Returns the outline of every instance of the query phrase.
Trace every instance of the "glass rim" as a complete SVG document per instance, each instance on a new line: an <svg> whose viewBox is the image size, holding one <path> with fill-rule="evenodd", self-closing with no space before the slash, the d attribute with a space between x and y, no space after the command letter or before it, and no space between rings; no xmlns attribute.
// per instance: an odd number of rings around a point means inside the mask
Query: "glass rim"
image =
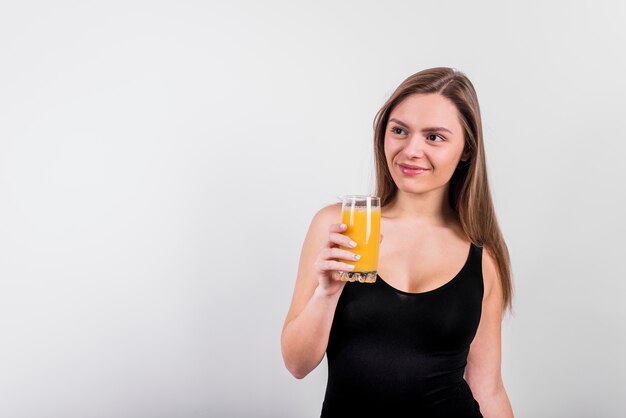
<svg viewBox="0 0 626 418"><path fill-rule="evenodd" d="M373 200L375 199L380 201L380 197L372 195L343 195L339 197L342 200L350 199L357 200L366 200L369 198Z"/></svg>

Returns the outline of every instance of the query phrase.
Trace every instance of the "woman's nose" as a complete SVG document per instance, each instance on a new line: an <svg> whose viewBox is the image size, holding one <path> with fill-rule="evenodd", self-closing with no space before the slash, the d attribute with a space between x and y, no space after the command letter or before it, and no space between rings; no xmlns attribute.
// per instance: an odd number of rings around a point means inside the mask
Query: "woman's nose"
<svg viewBox="0 0 626 418"><path fill-rule="evenodd" d="M405 152L408 157L420 157L424 155L425 141L423 137L419 135L412 135L407 141L405 147Z"/></svg>

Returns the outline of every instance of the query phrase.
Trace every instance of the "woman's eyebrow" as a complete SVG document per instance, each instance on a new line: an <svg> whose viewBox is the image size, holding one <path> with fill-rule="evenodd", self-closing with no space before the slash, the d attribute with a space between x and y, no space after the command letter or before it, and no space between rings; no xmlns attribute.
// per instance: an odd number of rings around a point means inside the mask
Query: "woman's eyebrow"
<svg viewBox="0 0 626 418"><path fill-rule="evenodd" d="M390 121L388 122L394 122L399 125L404 126L402 127L408 128L408 125L397 119L393 118L392 118L388 120Z"/></svg>
<svg viewBox="0 0 626 418"><path fill-rule="evenodd" d="M444 127L428 127L422 129L422 132L435 132L444 131L450 133L448 134L453 134L450 130Z"/></svg>
<svg viewBox="0 0 626 418"><path fill-rule="evenodd" d="M435 132L444 131L453 134L450 130L444 127L440 126L438 127L430 127L422 128L421 131L424 132ZM406 128L410 127L405 123L397 119L393 118L392 118L388 120L390 121L388 122L393 122Z"/></svg>

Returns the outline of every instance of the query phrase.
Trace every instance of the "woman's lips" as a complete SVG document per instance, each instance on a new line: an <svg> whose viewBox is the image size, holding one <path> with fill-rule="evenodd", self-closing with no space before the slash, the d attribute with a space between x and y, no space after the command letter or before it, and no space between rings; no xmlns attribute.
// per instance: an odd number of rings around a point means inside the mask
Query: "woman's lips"
<svg viewBox="0 0 626 418"><path fill-rule="evenodd" d="M417 175L429 170L421 167L408 166L401 164L399 164L400 169L404 174L409 175Z"/></svg>

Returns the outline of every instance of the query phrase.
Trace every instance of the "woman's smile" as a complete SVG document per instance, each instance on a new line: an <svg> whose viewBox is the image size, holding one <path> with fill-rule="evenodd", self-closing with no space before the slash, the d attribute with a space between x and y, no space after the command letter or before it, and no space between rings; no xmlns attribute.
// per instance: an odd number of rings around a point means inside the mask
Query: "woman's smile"
<svg viewBox="0 0 626 418"><path fill-rule="evenodd" d="M427 169L422 167L403 164L398 164L398 165L400 169L403 174L413 176L421 174L429 170Z"/></svg>

